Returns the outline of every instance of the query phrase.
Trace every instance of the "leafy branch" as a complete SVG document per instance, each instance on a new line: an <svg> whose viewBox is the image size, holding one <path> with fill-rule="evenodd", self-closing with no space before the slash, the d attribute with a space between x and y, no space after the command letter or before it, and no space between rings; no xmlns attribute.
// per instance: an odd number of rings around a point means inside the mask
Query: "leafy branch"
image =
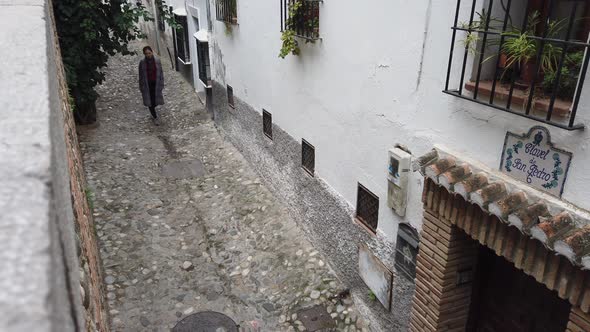
<svg viewBox="0 0 590 332"><path fill-rule="evenodd" d="M298 37L298 31L305 31L311 34L313 38L306 38L305 43L313 43L317 36L319 28L319 17L316 11L318 9L312 0L295 0L295 1L289 3L285 25L285 28L281 34L282 46L278 57L284 58L289 54L296 55L300 54L299 42L296 38Z"/></svg>
<svg viewBox="0 0 590 332"><path fill-rule="evenodd" d="M140 20L155 21L151 13L139 2L132 4L124 0L106 0L102 1L88 0L55 0L53 4L57 30L69 89L75 105L75 117L78 123L88 124L96 121L96 108L95 103L98 95L94 89L96 85L100 84L105 80L105 75L102 69L107 66L108 58L117 54L128 55L136 53L128 49L128 45L131 41L145 37L139 26ZM164 0L155 0L159 14L173 27L178 27Z"/></svg>
<svg viewBox="0 0 590 332"><path fill-rule="evenodd" d="M294 29L295 25L295 21L299 13L300 8L303 6L302 0L298 0L290 3L288 11L288 16L286 20L286 27L282 33L281 39L283 43L278 57L284 58L290 53L294 55L299 55L300 53L299 42L295 39L296 35L296 31Z"/></svg>

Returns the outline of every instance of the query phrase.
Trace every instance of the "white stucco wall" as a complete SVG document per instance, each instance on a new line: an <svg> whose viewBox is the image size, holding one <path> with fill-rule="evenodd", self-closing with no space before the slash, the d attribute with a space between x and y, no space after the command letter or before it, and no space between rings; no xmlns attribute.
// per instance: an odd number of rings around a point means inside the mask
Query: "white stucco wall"
<svg viewBox="0 0 590 332"><path fill-rule="evenodd" d="M213 80L232 85L236 96L262 112L262 107L272 113L274 122L298 140L304 138L316 147L316 172L352 205L356 202L357 181L361 183L380 197L379 232L394 242L398 222L408 222L417 228L421 227L421 196L423 181L419 174L411 174L406 217L398 217L387 206L387 151L397 143L405 144L416 157L430 150L434 144L443 144L497 170L506 131L524 133L538 122L443 94L455 8L456 2L445 0L370 0L362 2L347 0L326 0L321 4L320 31L322 41L301 46L301 56L289 56L284 60L277 57L281 46L279 0L238 1L238 24L228 36L224 24L215 20L213 5L213 30L210 42ZM548 125L556 145L573 152L574 156L562 198L586 209L590 209L590 203L587 199L590 180L586 165L590 160L588 149L588 131L569 131ZM577 121L590 125L590 87L587 81L578 110ZM223 64L217 62L221 53Z"/></svg>
<svg viewBox="0 0 590 332"><path fill-rule="evenodd" d="M200 30L209 30L209 26L207 18L207 0L186 0L186 6L188 14L189 38L189 44L191 57L193 78L193 86L201 99L204 101L205 85L200 81L199 76L196 39L193 34ZM216 17L213 11L210 15L212 20Z"/></svg>

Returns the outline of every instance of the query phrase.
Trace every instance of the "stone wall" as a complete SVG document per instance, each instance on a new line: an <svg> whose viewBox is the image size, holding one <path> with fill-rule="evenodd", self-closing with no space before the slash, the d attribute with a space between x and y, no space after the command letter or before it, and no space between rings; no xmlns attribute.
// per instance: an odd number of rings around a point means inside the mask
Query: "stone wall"
<svg viewBox="0 0 590 332"><path fill-rule="evenodd" d="M56 53L57 80L59 86L60 109L63 117L62 123L56 124L55 128L63 127L65 141L67 165L70 177L70 191L75 224L68 227L75 226L80 279L80 289L82 302L85 312L86 331L108 331L109 327L104 294L103 275L94 222L90 203L93 199L93 193L88 190L78 138L72 110L68 101L69 97L66 79L54 25L51 25L52 30L55 36L54 48Z"/></svg>
<svg viewBox="0 0 590 332"><path fill-rule="evenodd" d="M0 20L6 24L0 31L0 56L1 60L0 77L7 78L0 81L0 106L3 111L3 118L0 122L0 223L0 259L3 263L0 273L0 331L104 331L108 329L106 312L102 298L99 257L85 190L85 183L72 114L69 104L62 63L56 37L51 2L42 0L20 1L2 1Z"/></svg>
<svg viewBox="0 0 590 332"><path fill-rule="evenodd" d="M394 331L407 330L414 285L394 269L394 244L369 233L353 219L353 208L318 177L311 177L301 166L301 143L274 124L272 141L263 134L261 110L257 110L234 96L235 108L228 107L226 89L221 83L214 83L212 95L208 101L208 109L212 111L216 123L229 140L235 145L255 169L272 192L283 201L290 213L313 243L332 262L332 267L346 285L350 288L358 306L364 311L368 321L372 321L376 330ZM376 255L394 274L394 285L392 311L388 312L376 301L369 301L368 290L358 273L358 244L366 243Z"/></svg>

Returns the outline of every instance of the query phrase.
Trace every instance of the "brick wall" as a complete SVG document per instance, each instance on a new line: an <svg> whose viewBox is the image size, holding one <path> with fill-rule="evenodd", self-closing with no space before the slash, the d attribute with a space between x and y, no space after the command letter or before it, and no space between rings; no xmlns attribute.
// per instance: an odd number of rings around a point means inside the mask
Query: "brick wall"
<svg viewBox="0 0 590 332"><path fill-rule="evenodd" d="M474 269L477 262L478 242L493 250L498 255L513 263L516 267L557 293L560 298L568 300L572 306L567 331L573 332L590 331L590 274L572 266L567 259L549 252L540 242L522 235L518 230L503 223L496 217L483 212L479 207L466 201L460 196L451 194L444 188L427 179L423 194L424 216L420 250L417 259L416 290L413 301L411 321L411 331L464 331L467 325L472 289L471 282L462 286L457 285L458 271Z"/></svg>
<svg viewBox="0 0 590 332"><path fill-rule="evenodd" d="M63 119L63 128L65 135L67 162L70 178L70 187L75 226L78 244L78 255L80 271L80 291L85 314L86 331L109 331L108 318L105 301L102 268L95 231L94 222L88 200L86 189L87 188L82 159L72 110L69 103L69 95L62 61L55 28L52 10L49 10L52 20L52 31L54 35L56 58L57 74ZM47 5L52 8L51 2Z"/></svg>
<svg viewBox="0 0 590 332"><path fill-rule="evenodd" d="M455 225L439 220L439 214L445 213L446 205L444 199L441 201L440 191L428 191L425 196L425 208L420 247L417 263L416 288L410 323L412 331L464 331L468 317L472 287L471 282L458 286L457 277L459 271L468 270L474 270L477 259L477 244Z"/></svg>

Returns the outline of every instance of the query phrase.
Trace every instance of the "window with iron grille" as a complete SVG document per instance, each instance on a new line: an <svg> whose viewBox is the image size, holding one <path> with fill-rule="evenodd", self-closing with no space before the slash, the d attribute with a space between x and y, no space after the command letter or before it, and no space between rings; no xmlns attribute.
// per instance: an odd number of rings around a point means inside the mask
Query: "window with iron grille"
<svg viewBox="0 0 590 332"><path fill-rule="evenodd" d="M356 218L369 228L374 234L377 228L378 222L379 198L362 185L363 184L358 183L357 195Z"/></svg>
<svg viewBox="0 0 590 332"><path fill-rule="evenodd" d="M399 224L396 246L395 265L397 270L401 272L410 280L414 280L416 272L416 264L419 242L418 232L410 226L406 224Z"/></svg>
<svg viewBox="0 0 590 332"><path fill-rule="evenodd" d="M235 107L234 103L233 88L231 86L227 85L227 94L228 102L229 106L233 108Z"/></svg>
<svg viewBox="0 0 590 332"><path fill-rule="evenodd" d="M202 42L196 39L197 48L198 66L198 70L199 78L203 84L208 88L211 84L211 79L210 62L209 53L208 42Z"/></svg>
<svg viewBox="0 0 590 332"><path fill-rule="evenodd" d="M319 29L320 7L321 0L281 0L281 32L288 30L293 30L297 36L311 41L319 39Z"/></svg>
<svg viewBox="0 0 590 332"><path fill-rule="evenodd" d="M481 8L476 0L464 2L457 0L444 93L568 130L582 129L585 125L575 122L576 114L589 61L588 40L590 29L590 2L583 0L487 0Z"/></svg>
<svg viewBox="0 0 590 332"><path fill-rule="evenodd" d="M268 138L272 139L272 114L263 109L263 132Z"/></svg>
<svg viewBox="0 0 590 332"><path fill-rule="evenodd" d="M216 18L218 21L222 21L229 24L237 24L237 0L216 0Z"/></svg>
<svg viewBox="0 0 590 332"><path fill-rule="evenodd" d="M302 139L302 166L304 170L308 172L311 176L314 176L315 168L315 149L313 145L312 145L304 139Z"/></svg>
<svg viewBox="0 0 590 332"><path fill-rule="evenodd" d="M175 39L175 43L176 53L179 60L184 64L190 64L190 55L188 43L189 38L188 33L187 17L183 16L175 15L175 21L181 26L176 29L176 33L174 35Z"/></svg>

